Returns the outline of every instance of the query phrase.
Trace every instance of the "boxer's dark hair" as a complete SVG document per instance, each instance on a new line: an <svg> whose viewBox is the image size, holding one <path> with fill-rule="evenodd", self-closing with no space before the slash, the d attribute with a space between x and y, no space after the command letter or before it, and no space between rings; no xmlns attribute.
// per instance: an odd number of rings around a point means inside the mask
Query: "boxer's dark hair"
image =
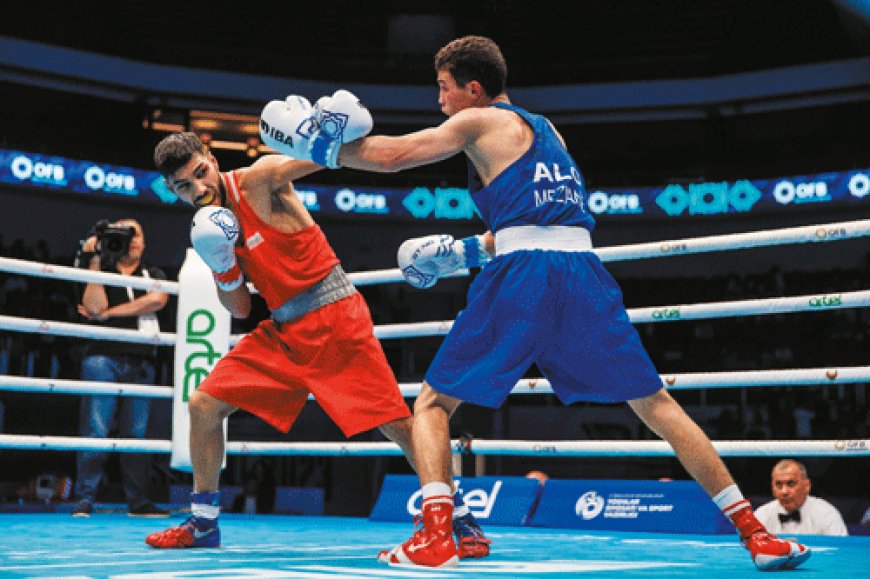
<svg viewBox="0 0 870 579"><path fill-rule="evenodd" d="M161 140L154 149L154 162L157 169L165 176L170 176L190 161L194 154L198 153L207 154L207 148L193 132L178 132L170 135Z"/></svg>
<svg viewBox="0 0 870 579"><path fill-rule="evenodd" d="M507 65L501 50L495 42L487 37L470 35L452 41L439 50L435 57L434 62L436 72L442 70L449 72L456 82L458 86L463 87L473 80L477 80L486 92L489 97L494 98L505 91L507 76Z"/></svg>

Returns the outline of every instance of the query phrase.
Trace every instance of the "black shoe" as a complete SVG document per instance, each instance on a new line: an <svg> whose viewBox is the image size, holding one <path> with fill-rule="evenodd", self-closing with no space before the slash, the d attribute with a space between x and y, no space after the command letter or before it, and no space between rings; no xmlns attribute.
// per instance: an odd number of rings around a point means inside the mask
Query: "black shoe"
<svg viewBox="0 0 870 579"><path fill-rule="evenodd" d="M93 512L93 505L90 500L85 499L81 499L77 504L72 512L72 517L89 517Z"/></svg>
<svg viewBox="0 0 870 579"><path fill-rule="evenodd" d="M165 518L170 516L170 512L159 508L150 502L148 502L134 508L128 509L128 516L132 517L155 518Z"/></svg>

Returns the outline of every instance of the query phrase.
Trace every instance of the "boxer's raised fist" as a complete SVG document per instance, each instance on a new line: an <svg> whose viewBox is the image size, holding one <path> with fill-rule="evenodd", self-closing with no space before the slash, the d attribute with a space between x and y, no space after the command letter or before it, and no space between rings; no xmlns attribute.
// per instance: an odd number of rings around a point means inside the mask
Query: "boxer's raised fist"
<svg viewBox="0 0 870 579"><path fill-rule="evenodd" d="M310 150L310 139L317 128L314 116L314 109L306 98L298 95L290 95L284 100L274 100L268 103L262 110L259 125L262 142L279 153L296 159L308 161L312 160Z"/></svg>
<svg viewBox="0 0 870 579"><path fill-rule="evenodd" d="M223 291L231 291L239 287L245 280L237 264L235 254L235 245L239 235L239 226L235 216L229 209L223 207L207 206L198 210L191 223L190 239L195 250L198 254L214 273L216 283Z"/></svg>

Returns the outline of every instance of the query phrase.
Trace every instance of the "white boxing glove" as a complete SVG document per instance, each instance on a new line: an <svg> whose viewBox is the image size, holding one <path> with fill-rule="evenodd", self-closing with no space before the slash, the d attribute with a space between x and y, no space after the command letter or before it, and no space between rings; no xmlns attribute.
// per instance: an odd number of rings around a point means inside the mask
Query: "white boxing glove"
<svg viewBox="0 0 870 579"><path fill-rule="evenodd" d="M464 268L481 267L491 259L485 248L483 235L473 236L458 240L449 235L432 235L424 237L409 239L400 246L397 256L398 265L407 283L418 289L426 289L434 286L439 278Z"/></svg>
<svg viewBox="0 0 870 579"><path fill-rule="evenodd" d="M347 90L338 90L331 96L321 97L316 103L314 109L314 116L317 127L310 139L310 156L313 161L330 168L339 168L338 155L342 144L359 139L369 134L373 127L373 120L370 113L357 97Z"/></svg>
<svg viewBox="0 0 870 579"><path fill-rule="evenodd" d="M212 270L217 286L224 291L231 291L239 287L244 281L244 277L236 261L235 252L235 245L240 233L239 225L234 214L228 208L213 206L207 206L198 210L191 223L190 239L195 251Z"/></svg>
<svg viewBox="0 0 870 579"><path fill-rule="evenodd" d="M260 134L262 142L279 153L296 159L308 161L312 160L310 150L310 139L317 128L314 109L306 98L298 95L290 95L284 101L274 100L270 102L263 108L260 118Z"/></svg>

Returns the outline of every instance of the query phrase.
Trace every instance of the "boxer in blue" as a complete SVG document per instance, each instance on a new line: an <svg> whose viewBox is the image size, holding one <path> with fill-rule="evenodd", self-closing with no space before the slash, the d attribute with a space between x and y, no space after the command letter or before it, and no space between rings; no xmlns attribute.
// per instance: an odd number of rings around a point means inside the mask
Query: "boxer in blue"
<svg viewBox="0 0 870 579"><path fill-rule="evenodd" d="M792 569L811 555L805 546L773 536L761 525L707 436L667 393L624 308L620 289L592 250L593 219L587 208L583 175L550 121L511 104L506 93L507 66L498 46L486 37L468 36L450 42L435 55L439 103L448 119L441 125L401 136L371 136L345 144L341 117L325 96L311 115L294 106L295 97L267 104L260 119L263 141L282 153L334 168L342 166L369 171L392 172L428 164L465 152L469 162L469 191L489 232L457 241L447 234L408 240L399 248L398 261L407 282L418 288L432 287L441 276L463 268L485 266L470 287L467 303L435 357L414 406L415 424L412 437L423 494L422 525L409 540L378 557L386 563L437 567L457 565L457 549L451 535L451 455L448 419L462 401L498 408L533 362L537 364L563 403L626 401L646 425L670 444L681 462L734 524L758 569Z"/></svg>

